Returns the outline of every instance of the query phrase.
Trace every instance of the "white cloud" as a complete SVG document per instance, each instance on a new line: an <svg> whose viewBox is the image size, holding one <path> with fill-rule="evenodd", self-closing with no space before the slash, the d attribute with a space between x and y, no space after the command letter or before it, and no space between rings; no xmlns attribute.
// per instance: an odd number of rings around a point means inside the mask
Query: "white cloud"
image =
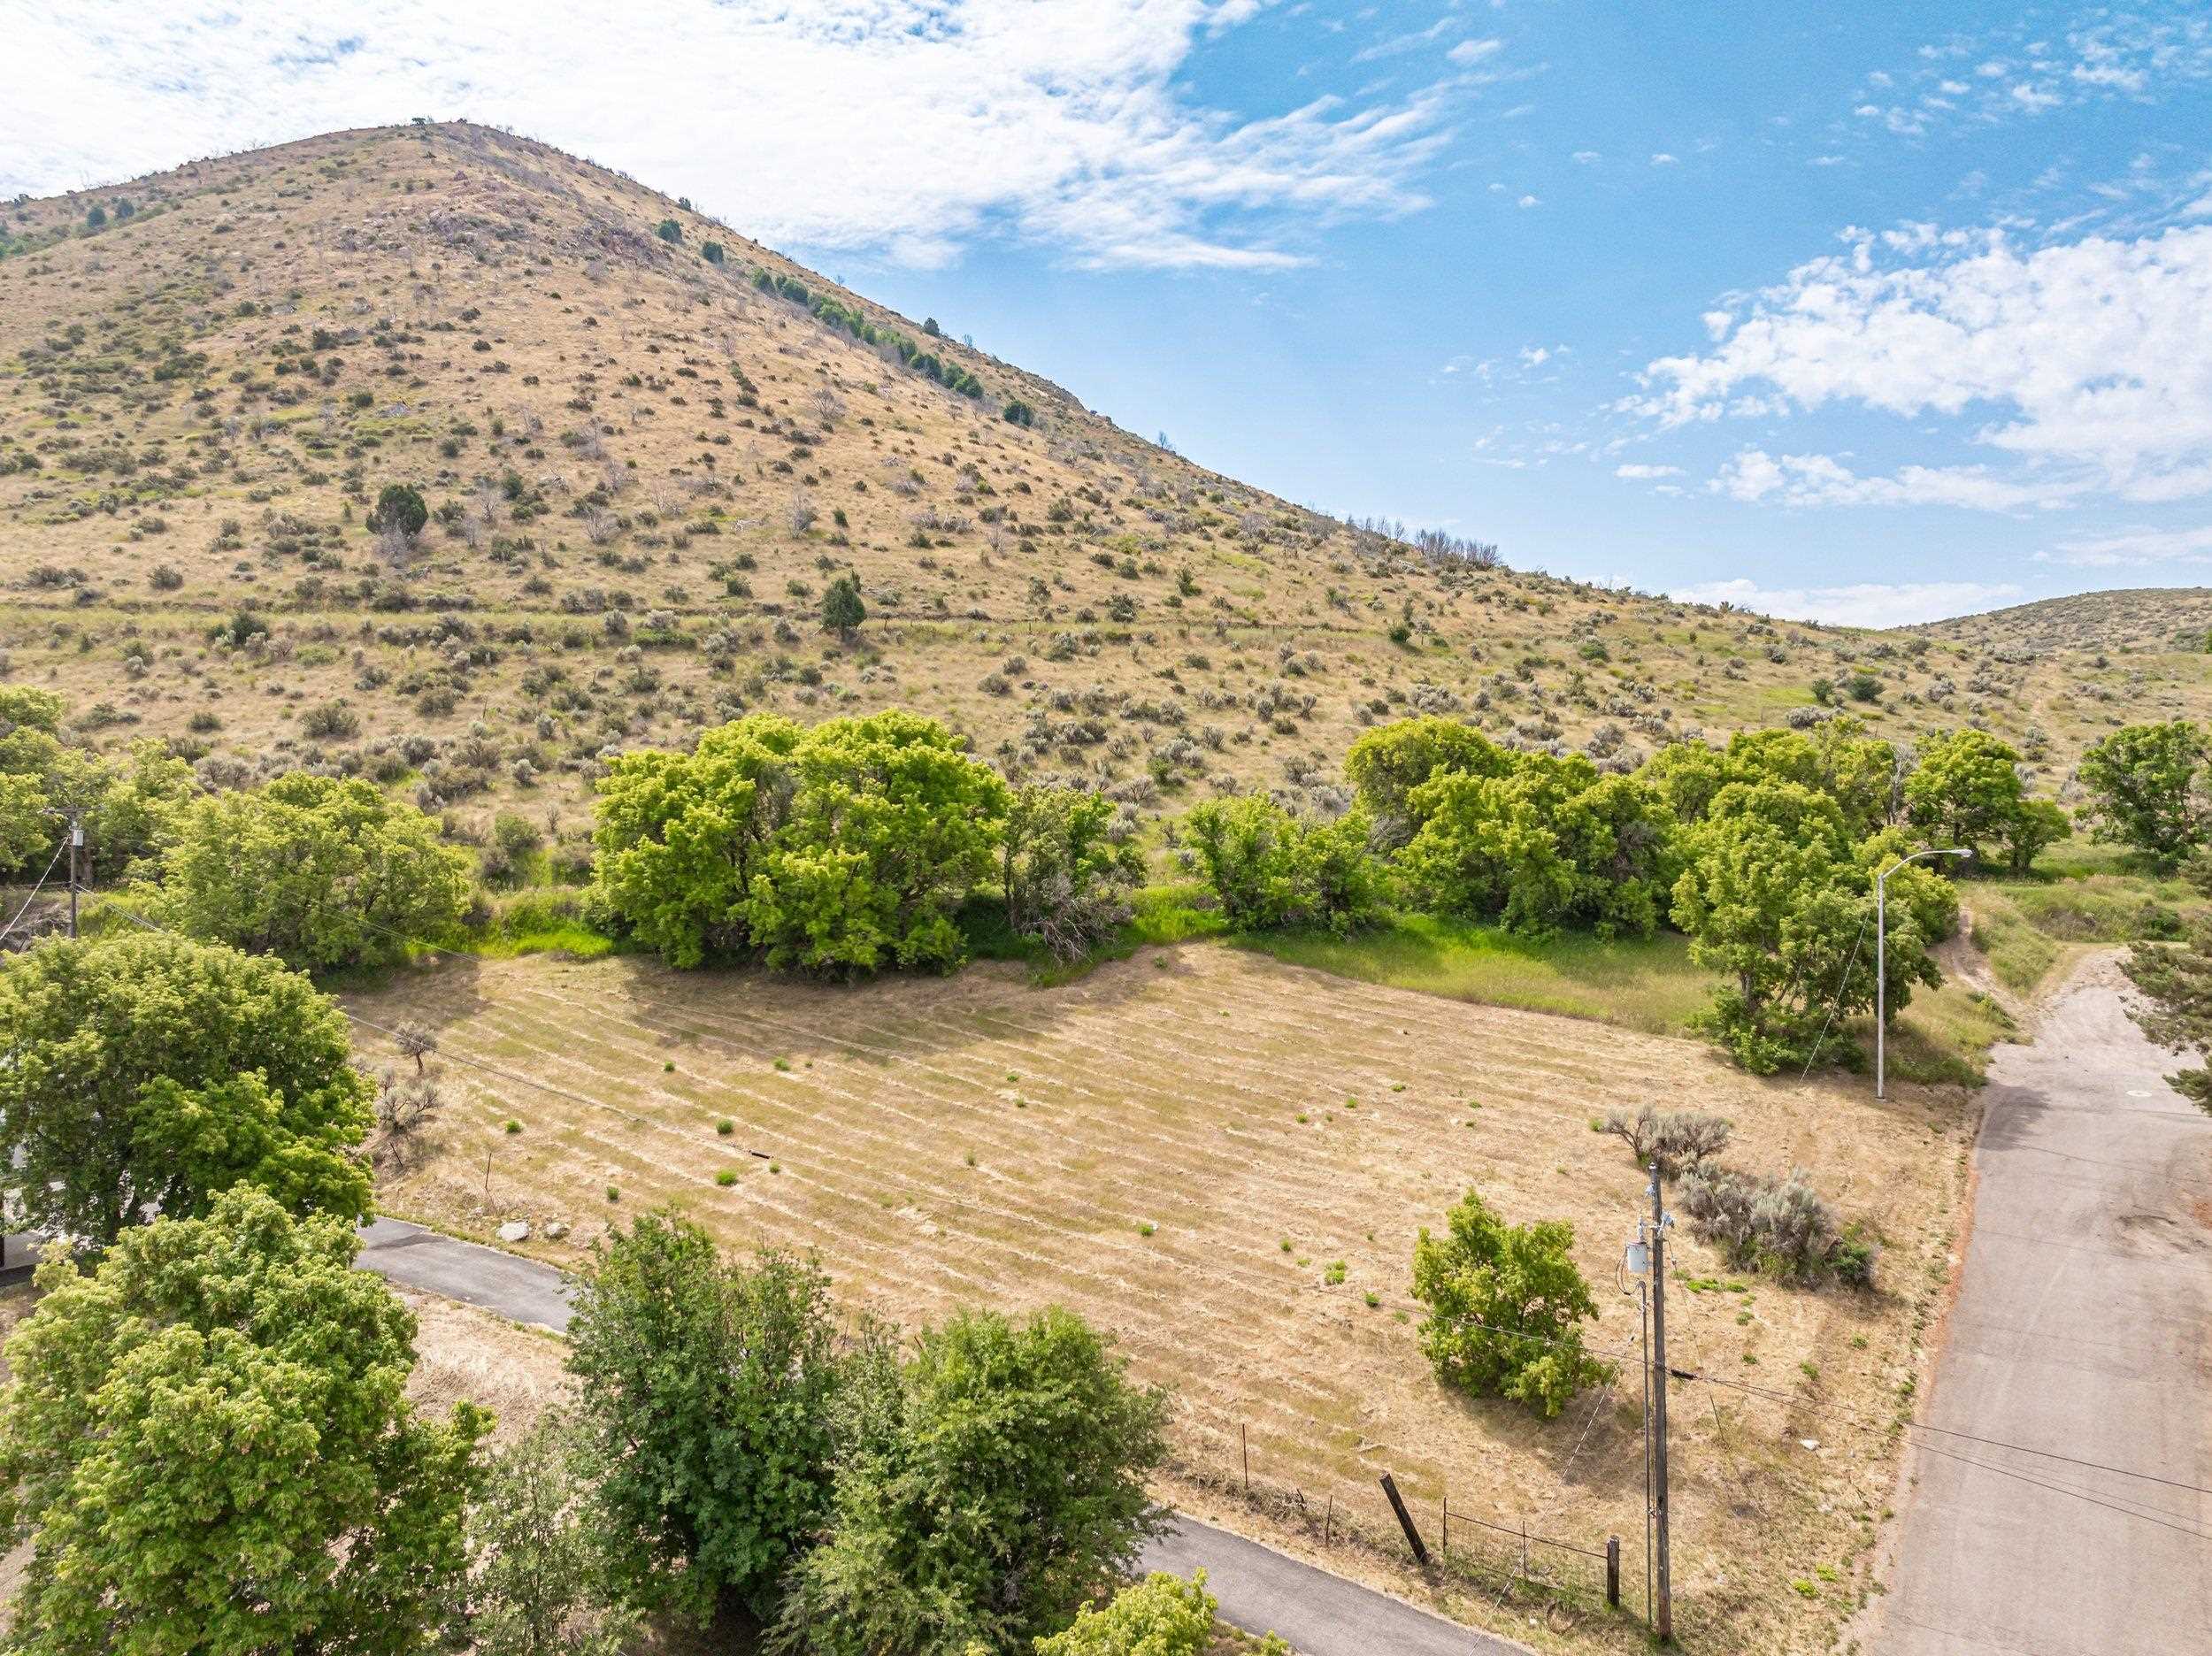
<svg viewBox="0 0 2212 1656"><path fill-rule="evenodd" d="M1571 159L1581 165L1594 165L1601 159L1601 152L1594 150L1585 150L1573 152Z"/></svg>
<svg viewBox="0 0 2212 1656"><path fill-rule="evenodd" d="M1540 198L1532 194L1525 194L1519 197L1517 203L1520 208L1526 209L1534 207L1540 204Z"/></svg>
<svg viewBox="0 0 2212 1656"><path fill-rule="evenodd" d="M1672 591L1672 598L1703 604L1730 603L1739 609L1776 617L1871 627L1891 627L1971 613L2021 598L2023 589L2016 585L1966 582L1863 583L1829 586L1769 587L1746 578L1702 583Z"/></svg>
<svg viewBox="0 0 2212 1656"><path fill-rule="evenodd" d="M1446 55L1452 63L1463 66L1469 65L1491 57L1502 49L1503 42L1494 38L1465 40L1454 46Z"/></svg>
<svg viewBox="0 0 2212 1656"><path fill-rule="evenodd" d="M1650 165L1654 167L1678 165L1678 157L1668 152L1655 152L1650 158Z"/></svg>
<svg viewBox="0 0 2212 1656"><path fill-rule="evenodd" d="M1709 490L1747 503L1771 501L1791 506L1877 505L1959 507L2002 511L2063 505L2071 498L2069 491L2035 485L2008 482L1978 467L1903 466L1893 476L1861 476L1832 456L1816 454L1771 456L1762 448L1747 448L1728 460L1708 486Z"/></svg>
<svg viewBox="0 0 2212 1656"><path fill-rule="evenodd" d="M2171 530L2137 530L2062 541L2055 550L2035 554L2037 562L2058 563L2078 567L2110 567L2169 562L2212 563L2212 527Z"/></svg>
<svg viewBox="0 0 2212 1656"><path fill-rule="evenodd" d="M1906 418L1950 417L1971 441L2009 458L2009 469L1907 467L1892 479L1857 478L1815 455L1770 461L1756 449L1733 462L1718 486L1739 499L1776 495L1801 503L1944 502L2007 510L2105 494L2140 502L2177 501L2212 491L2212 226L2178 228L2127 242L2096 237L2023 253L1997 231L1964 235L1913 225L1884 240L1858 233L1848 253L1815 259L1758 297L1708 353L1657 359L1643 373L1644 392L1619 406L1668 426L1850 404Z"/></svg>
<svg viewBox="0 0 2212 1656"><path fill-rule="evenodd" d="M14 11L7 26L9 92L0 103L0 196L119 180L201 156L423 113L508 125L680 192L771 244L941 258L978 237L1010 233L1094 264L1267 268L1302 261L1286 235L1350 216L1390 217L1427 205L1417 179L1448 139L1448 111L1468 83L1461 75L1384 103L1322 98L1276 115L1244 119L1191 101L1181 72L1194 46L1259 14L1259 0L826 0L799 7L766 0L634 0L616 22L582 0L486 0L457 8L425 0L342 0L309 11L262 0L192 9L82 0L70 6Z"/></svg>
<svg viewBox="0 0 2212 1656"><path fill-rule="evenodd" d="M1632 480L1655 480L1682 475L1681 468L1668 464L1624 464L1617 467L1614 474L1617 478Z"/></svg>

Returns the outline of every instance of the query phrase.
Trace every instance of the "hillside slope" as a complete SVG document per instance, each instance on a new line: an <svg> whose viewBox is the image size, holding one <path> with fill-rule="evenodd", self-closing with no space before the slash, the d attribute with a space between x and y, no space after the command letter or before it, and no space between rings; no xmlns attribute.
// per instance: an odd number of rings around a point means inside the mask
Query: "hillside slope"
<svg viewBox="0 0 2212 1656"><path fill-rule="evenodd" d="M340 133L7 211L0 251L0 648L10 679L63 689L92 740L167 737L226 781L306 763L369 774L434 808L523 799L575 826L596 756L610 746L675 742L745 708L778 708L806 719L902 703L949 720L1013 772L1080 772L1147 806L1241 784L1314 794L1363 725L1422 709L1463 711L1509 740L1572 745L1623 763L1675 735L1776 722L1815 705L1815 683L1866 675L1855 709L1900 738L1976 718L2020 742L2058 785L2074 751L2122 712L2212 711L2207 660L2152 638L2116 667L2079 649L2024 657L1992 633L1878 633L1760 620L1428 555L1216 475L1118 429L1052 384L890 313L627 180L527 140L456 124ZM435 514L412 548L372 533L365 521L381 488L414 484ZM858 577L872 617L851 642L821 630L820 593L846 569Z"/></svg>

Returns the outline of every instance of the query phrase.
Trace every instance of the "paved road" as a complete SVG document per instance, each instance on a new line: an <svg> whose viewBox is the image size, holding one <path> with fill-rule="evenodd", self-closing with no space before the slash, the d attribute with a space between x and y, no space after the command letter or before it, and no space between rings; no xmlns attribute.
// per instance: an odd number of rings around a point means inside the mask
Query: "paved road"
<svg viewBox="0 0 2212 1656"><path fill-rule="evenodd" d="M1179 1515L1175 1530L1147 1547L1141 1567L1184 1575L1202 1565L1224 1618L1249 1630L1278 1632L1304 1656L1525 1656L1525 1647L1448 1622L1228 1532ZM571 1316L565 1277L548 1265L389 1218L365 1226L359 1264L396 1284L471 1303L522 1322L565 1330Z"/></svg>
<svg viewBox="0 0 2212 1656"><path fill-rule="evenodd" d="M1525 1656L1527 1647L1458 1625L1325 1572L1246 1538L1179 1514L1174 1530L1147 1545L1140 1568L1187 1576L1202 1566L1224 1620L1253 1632L1275 1631L1305 1656Z"/></svg>
<svg viewBox="0 0 2212 1656"><path fill-rule="evenodd" d="M2108 960L2089 966L2055 1004L2031 1046L2001 1047L1991 1069L1986 1116L1975 1154L1978 1190L1970 1243L1924 1420L1930 1424L2212 1489L2212 1123L2161 1080L2177 1062L2147 1044L2124 1015L2117 971ZM1916 1433L1901 1530L1872 1648L1878 1656L2165 1656L2212 1651L2212 1497L2158 1483L1927 1433Z"/></svg>
<svg viewBox="0 0 2212 1656"><path fill-rule="evenodd" d="M513 1321L564 1331L571 1317L566 1278L552 1267L490 1247L459 1240L404 1221L380 1217L363 1229L364 1245L357 1263L394 1282L494 1311Z"/></svg>

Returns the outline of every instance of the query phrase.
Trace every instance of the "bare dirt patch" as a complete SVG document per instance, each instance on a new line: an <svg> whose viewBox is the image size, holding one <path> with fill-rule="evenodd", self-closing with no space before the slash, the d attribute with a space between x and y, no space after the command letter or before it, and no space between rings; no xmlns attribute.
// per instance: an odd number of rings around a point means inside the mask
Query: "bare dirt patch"
<svg viewBox="0 0 2212 1656"><path fill-rule="evenodd" d="M1357 1520L1386 1522L1375 1478L1390 1470L1432 1530L1448 1493L1458 1545L1479 1518L1594 1545L1619 1532L1640 1602L1643 1495L1635 1302L1615 1292L1615 1268L1643 1188L1618 1143L1589 1128L1610 1107L1697 1105L1735 1120L1739 1164L1777 1171L1796 1164L1886 1241L1881 1293L1807 1292L1731 1271L1686 1237L1677 1251L1670 1353L1677 1367L1747 1380L1790 1399L1676 1383L1677 1616L1710 1648L1818 1648L1847 1605L1881 1498L1893 1414L1947 1266L1970 1108L1962 1095L1907 1088L1879 1107L1864 1081L1753 1082L1696 1044L1348 982L1216 947L1151 952L1049 991L994 967L945 979L825 988L745 974L673 974L636 961L462 962L411 973L355 1003L382 1024L413 1017L442 1030L453 1102L422 1160L383 1192L388 1208L482 1237L511 1217L570 1224L565 1241L531 1248L565 1262L623 1214L673 1201L733 1243L818 1249L848 1300L916 1323L978 1302L1018 1311L1060 1300L1114 1330L1141 1376L1174 1387L1180 1477L1197 1486L1240 1485L1247 1444L1255 1482ZM1591 1343L1629 1358L1621 1383L1548 1422L1440 1389L1418 1350L1406 1281L1413 1236L1471 1184L1511 1219L1568 1218L1604 1309ZM463 1059L534 1077L560 1093L490 1075Z"/></svg>

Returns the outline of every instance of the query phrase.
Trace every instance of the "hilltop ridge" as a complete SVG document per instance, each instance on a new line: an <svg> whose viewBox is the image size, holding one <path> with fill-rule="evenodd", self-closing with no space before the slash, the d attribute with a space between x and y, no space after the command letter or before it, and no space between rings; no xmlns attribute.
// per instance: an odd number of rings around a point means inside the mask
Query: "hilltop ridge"
<svg viewBox="0 0 2212 1656"><path fill-rule="evenodd" d="M1823 716L1824 699L1899 737L1978 719L2057 767L2103 723L2116 688L2155 683L2158 703L2212 709L2203 657L2151 645L2123 668L2090 666L2093 648L2018 662L1999 620L1889 633L1770 620L1494 567L1487 548L1413 540L1348 525L1201 467L1120 429L1051 381L897 314L642 185L533 141L463 123L343 131L6 210L0 253L0 645L9 678L61 689L90 740L163 736L227 781L303 764L369 775L436 808L534 798L557 816L610 747L683 743L702 725L766 706L807 719L902 704L948 720L1015 774L1080 774L1142 809L1256 784L1327 807L1336 759L1366 724L1424 709L1464 714L1509 742L1577 748L1623 766L1670 738ZM412 545L367 526L382 488L416 487L432 516ZM850 641L819 626L822 591L850 572L871 617Z"/></svg>

